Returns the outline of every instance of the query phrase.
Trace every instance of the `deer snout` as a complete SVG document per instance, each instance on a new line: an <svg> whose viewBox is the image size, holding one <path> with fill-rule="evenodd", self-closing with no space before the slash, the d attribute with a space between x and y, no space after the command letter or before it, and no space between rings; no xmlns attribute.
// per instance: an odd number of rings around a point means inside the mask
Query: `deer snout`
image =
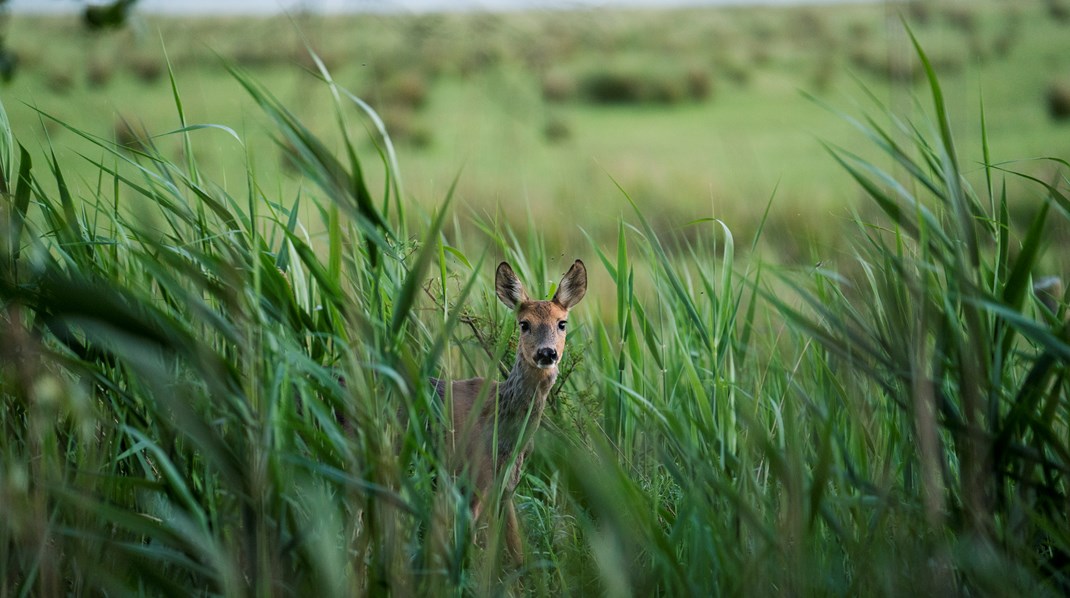
<svg viewBox="0 0 1070 598"><path fill-rule="evenodd" d="M542 368L549 368L556 364L558 357L558 353L556 349L548 347L544 347L537 350L535 354L535 364Z"/></svg>

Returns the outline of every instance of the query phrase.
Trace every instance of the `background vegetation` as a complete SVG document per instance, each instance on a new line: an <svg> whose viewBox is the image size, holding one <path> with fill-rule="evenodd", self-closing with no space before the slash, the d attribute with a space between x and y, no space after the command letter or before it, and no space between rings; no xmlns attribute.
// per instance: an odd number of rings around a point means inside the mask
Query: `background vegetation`
<svg viewBox="0 0 1070 598"><path fill-rule="evenodd" d="M776 192L763 241L767 259L792 262L840 259L840 234L849 223L849 208L864 206L850 179L818 150L817 139L843 145L853 140L851 125L803 96L808 92L841 109L869 104L859 82L899 114L914 115L922 78L899 19L903 13L928 50L945 83L953 128L969 142L962 147L968 177L979 176L978 112L983 97L995 162L1068 153L1067 119L1059 116L1070 71L1070 39L1057 2L948 1L828 7L331 17L178 19L136 15L126 29L89 32L78 18L11 16L6 43L19 59L19 74L4 92L15 129L28 145L40 146L41 124L27 103L102 136L124 141L176 129L164 58L174 65L189 121L225 124L249 140L251 164L258 173L283 172L272 180L272 194L289 198L300 184L277 147L268 140L263 119L220 66L226 59L247 68L335 150L339 140L327 97L309 92L315 85L306 45L320 54L336 80L378 109L397 143L409 200L428 208L438 202L459 171L457 214L462 227L475 216L521 224L530 216L547 223L565 209L600 242L615 238L615 218L627 211L611 178L623 184L643 206L656 206L657 230L677 229L699 216L723 218L741 236L756 232L767 199ZM221 137L196 145L204 166L217 180L246 166ZM575 227L542 227L544 236L561 246L584 247L584 238ZM60 158L72 155L79 142L61 128L45 123ZM160 144L167 157L181 162L182 144L170 140ZM1035 209L1035 197L1013 202L1014 211ZM225 183L238 194L245 177L229 176ZM375 156L370 143L356 148L366 160ZM73 158L81 176L93 176Z"/></svg>
<svg viewBox="0 0 1070 598"><path fill-rule="evenodd" d="M1065 594L1070 587L1068 339L1062 283L1066 228L1070 209L1060 97L1063 4L905 4L916 38L884 20L888 7L394 18L241 22L160 21L160 37L140 47L133 32L90 38L73 21L27 20L10 32L21 65L0 113L0 426L0 592L6 594L187 593L337 595L400 593L673 594ZM589 263L593 297L576 311L560 383L517 494L528 557L520 568L502 561L496 517L473 545L464 484L455 484L438 457L443 425L427 376L493 375L510 356L513 326L491 291L492 264L508 258L534 294L543 295L577 255ZM32 52L34 27L62 41ZM866 105L827 111L845 94Z"/></svg>

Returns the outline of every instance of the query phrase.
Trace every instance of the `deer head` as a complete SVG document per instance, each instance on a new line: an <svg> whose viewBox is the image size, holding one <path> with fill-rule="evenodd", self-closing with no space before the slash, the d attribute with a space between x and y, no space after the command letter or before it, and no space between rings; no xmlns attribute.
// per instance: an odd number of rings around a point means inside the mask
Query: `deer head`
<svg viewBox="0 0 1070 598"><path fill-rule="evenodd" d="M564 351L569 310L581 301L585 294L587 285L587 276L584 264L577 259L562 279L552 299L548 301L531 300L511 267L505 261L499 265L496 272L496 293L503 303L514 310L520 331L517 359L532 367L549 370L557 366Z"/></svg>

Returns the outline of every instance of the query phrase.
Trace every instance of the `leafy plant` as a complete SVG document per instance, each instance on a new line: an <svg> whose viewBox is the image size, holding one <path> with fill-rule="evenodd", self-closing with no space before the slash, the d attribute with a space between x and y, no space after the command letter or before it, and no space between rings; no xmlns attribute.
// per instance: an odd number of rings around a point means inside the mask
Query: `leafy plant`
<svg viewBox="0 0 1070 598"><path fill-rule="evenodd" d="M893 129L884 128L871 118L857 124L903 174L903 179L841 148L829 147L832 156L850 173L887 217L888 225L865 227L857 254L861 275L850 283L829 272L816 272L813 289L789 278L784 280L803 300L804 307L795 307L774 295L766 294L786 318L846 365L846 375L873 381L872 392L848 399L857 413L877 409L897 432L880 457L884 465L868 473L856 454L844 450L843 458L857 492L877 498L888 493L919 510L923 549L938 566L929 572L928 587L990 592L1016 586L1030 587L1027 570L1049 588L1066 590L1070 547L1061 531L1067 522L1060 506L1067 500L1070 445L1066 441L1066 365L1070 354L1062 316L1042 307L1032 291L1032 276L1039 268L1047 222L1053 211L1064 218L1070 205L1063 189L1032 178L1045 196L1022 239L1013 236L1005 187L984 143L985 188L978 194L963 175L939 81L924 51L914 41L935 105L935 137L926 136L924 127L893 118Z"/></svg>

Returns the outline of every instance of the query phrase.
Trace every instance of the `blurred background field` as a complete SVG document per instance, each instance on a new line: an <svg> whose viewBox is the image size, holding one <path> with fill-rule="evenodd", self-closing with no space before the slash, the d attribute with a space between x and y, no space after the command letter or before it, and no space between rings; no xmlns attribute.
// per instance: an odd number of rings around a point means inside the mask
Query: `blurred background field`
<svg viewBox="0 0 1070 598"><path fill-rule="evenodd" d="M545 223L541 232L567 255L584 246L583 230L600 241L615 238L615 222L626 206L615 181L652 214L657 230L687 236L689 221L712 217L723 219L741 239L754 236L771 197L764 258L789 263L837 259L846 250L839 241L852 209L860 209L859 192L819 143L851 146L858 135L845 119L806 97L809 93L836 109L858 115L873 107L867 92L900 114L911 115L924 95L923 78L901 22L909 23L928 51L941 78L968 172L980 173L980 103L983 99L994 162L1070 153L1070 22L1066 0L1004 1L948 0L823 6L549 11L400 15L293 15L289 17L167 17L133 12L125 27L88 32L78 14L44 16L14 14L7 23L7 46L18 58L16 77L1 89L16 132L24 142L44 144L46 133L62 161L83 147L74 135L35 113L35 109L124 144L179 128L163 51L171 62L189 122L226 124L248 140L244 152L226 133L206 130L193 138L199 162L221 181L226 173L243 172L246 161L276 187L263 189L265 199L292 201L298 191L297 179L254 108L222 66L226 61L248 70L316 132L331 140L335 125L328 94L316 82L309 47L319 55L337 81L377 108L397 146L407 201L430 207L440 201L452 180L460 173L456 214L462 231L474 220ZM1018 220L1030 219L1039 198L1012 193L1011 209ZM155 140L167 156L180 160L182 141L176 135ZM1043 177L1052 176L1050 164L1015 166ZM239 196L245 179L225 183ZM349 126L355 131L367 124L354 114ZM364 157L374 157L374 146L367 142Z"/></svg>

